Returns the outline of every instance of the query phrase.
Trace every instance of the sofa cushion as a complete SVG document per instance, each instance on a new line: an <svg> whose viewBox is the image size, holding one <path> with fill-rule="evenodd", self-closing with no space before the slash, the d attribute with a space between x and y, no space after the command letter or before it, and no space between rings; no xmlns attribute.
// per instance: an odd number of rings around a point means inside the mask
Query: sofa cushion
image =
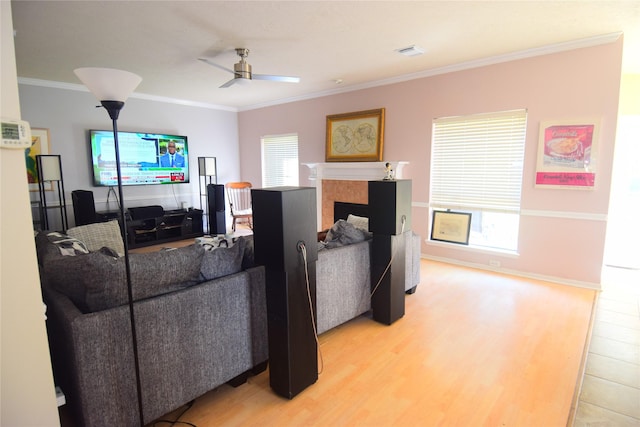
<svg viewBox="0 0 640 427"><path fill-rule="evenodd" d="M239 238L232 247L218 247L204 252L200 273L200 280L205 281L216 279L216 278L236 273L242 270L242 267L246 243L243 238Z"/></svg>
<svg viewBox="0 0 640 427"><path fill-rule="evenodd" d="M44 265L46 277L54 288L68 296L82 312L94 312L118 306L127 303L128 295L124 257L115 258L107 247L99 251L74 257L55 258ZM138 300L163 294L190 286L198 282L204 249L197 244L173 250L129 255L133 298Z"/></svg>
<svg viewBox="0 0 640 427"><path fill-rule="evenodd" d="M124 254L124 245L121 234L118 220L114 220L108 222L96 223L75 227L67 230L67 234L85 243L88 249L93 252L99 250L103 247L111 248L121 256Z"/></svg>
<svg viewBox="0 0 640 427"><path fill-rule="evenodd" d="M247 236L243 236L238 239L244 240L244 253L242 261L242 271L250 268L255 267L255 255L253 235L249 235Z"/></svg>

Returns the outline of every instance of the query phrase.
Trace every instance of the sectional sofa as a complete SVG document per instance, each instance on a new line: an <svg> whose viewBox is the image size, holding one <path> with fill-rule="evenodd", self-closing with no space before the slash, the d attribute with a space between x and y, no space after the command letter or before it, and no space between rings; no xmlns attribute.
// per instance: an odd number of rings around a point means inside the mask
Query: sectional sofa
<svg viewBox="0 0 640 427"><path fill-rule="evenodd" d="M244 245L240 243L226 250L206 252L199 244L169 251L130 255L139 369L144 424L148 423L227 382L240 383L249 375L265 369L268 357L264 267L242 268ZM82 249L72 256L61 256L58 244L52 243L46 233L40 233L36 238L50 347L55 380L65 394L76 424L83 427L102 426L131 426L140 424L130 317L126 288L124 259L106 247L86 254ZM66 252L78 250L70 246Z"/></svg>
<svg viewBox="0 0 640 427"><path fill-rule="evenodd" d="M43 232L37 234L36 241L51 354L56 384L62 388L77 425L86 427L111 425L126 426L140 424L135 367L136 355L139 366L144 424L149 423L225 383L236 385L266 368L268 359L267 317L264 267L253 264L252 238L240 238L230 247L208 251L196 244L174 250L129 255L137 349L134 354L124 258L118 255L124 251L116 221L77 227L68 231L66 235ZM371 240L319 251L316 269L316 311L318 334L323 333L371 309L370 249ZM411 293L419 281L419 237L414 234L405 247L406 289Z"/></svg>

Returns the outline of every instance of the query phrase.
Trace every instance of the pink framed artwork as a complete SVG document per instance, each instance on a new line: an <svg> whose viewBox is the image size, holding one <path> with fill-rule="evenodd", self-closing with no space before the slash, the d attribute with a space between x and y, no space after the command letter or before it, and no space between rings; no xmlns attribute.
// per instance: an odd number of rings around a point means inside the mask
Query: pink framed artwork
<svg viewBox="0 0 640 427"><path fill-rule="evenodd" d="M540 125L540 130L535 184L537 188L594 189L596 180L596 160L599 125L598 120L592 119L580 120L556 121L543 121Z"/></svg>

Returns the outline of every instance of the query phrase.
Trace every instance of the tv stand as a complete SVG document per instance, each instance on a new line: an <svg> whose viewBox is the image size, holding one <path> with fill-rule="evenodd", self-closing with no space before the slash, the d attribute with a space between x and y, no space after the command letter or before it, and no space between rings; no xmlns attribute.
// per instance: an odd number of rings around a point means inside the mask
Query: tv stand
<svg viewBox="0 0 640 427"><path fill-rule="evenodd" d="M130 248L136 248L159 244L203 236L202 210L194 209L187 210L181 209L164 211L160 206L135 208L137 210L130 209L129 212L132 219L127 222L127 227L128 243Z"/></svg>

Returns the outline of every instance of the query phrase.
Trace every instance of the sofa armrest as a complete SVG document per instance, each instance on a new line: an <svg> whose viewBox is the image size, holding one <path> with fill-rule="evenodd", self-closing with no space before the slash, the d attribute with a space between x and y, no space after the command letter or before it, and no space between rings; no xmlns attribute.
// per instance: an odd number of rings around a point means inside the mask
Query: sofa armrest
<svg viewBox="0 0 640 427"><path fill-rule="evenodd" d="M131 337L130 319L128 306L123 306L101 312L84 314L64 295L46 286L42 288L47 307L47 327L55 379L67 396L67 401L77 420L82 420L84 425L89 426L104 424L109 425L134 425L138 423L137 398L132 341L122 337Z"/></svg>

